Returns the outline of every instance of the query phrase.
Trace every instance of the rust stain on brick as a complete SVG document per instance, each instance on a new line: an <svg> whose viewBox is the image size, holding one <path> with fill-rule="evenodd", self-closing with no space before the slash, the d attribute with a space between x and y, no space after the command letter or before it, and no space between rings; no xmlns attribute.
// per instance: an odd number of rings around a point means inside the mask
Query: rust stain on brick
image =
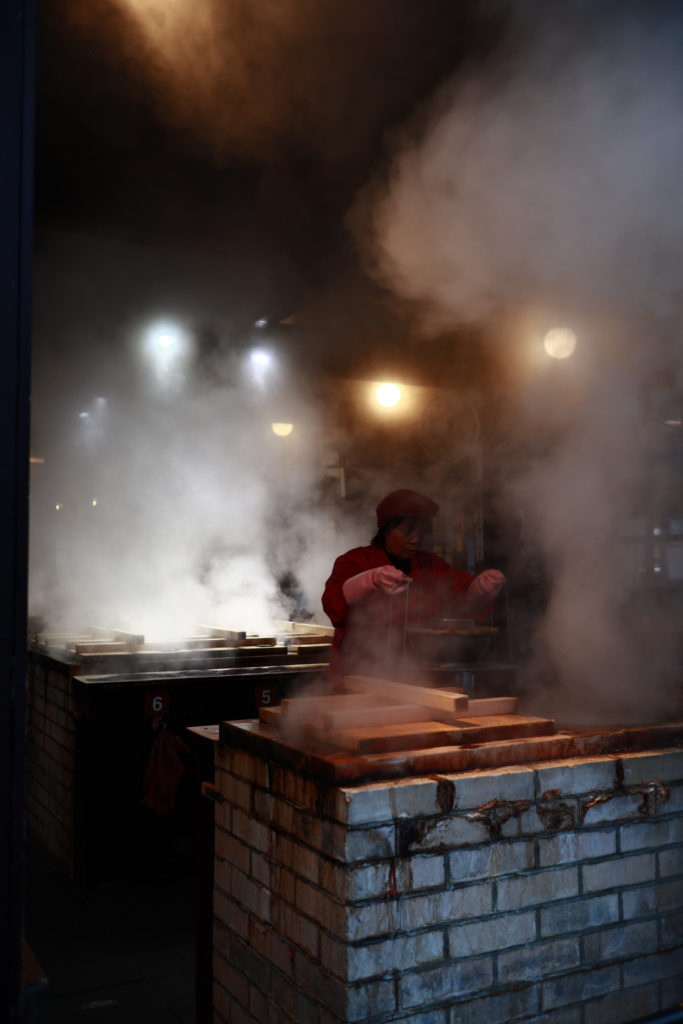
<svg viewBox="0 0 683 1024"><path fill-rule="evenodd" d="M664 803L670 799L670 789L660 781L654 781L642 789L637 791L641 793L643 798L637 809L639 814L646 816L656 816L658 812L660 803Z"/></svg>
<svg viewBox="0 0 683 1024"><path fill-rule="evenodd" d="M621 790L613 790L612 791L596 792L588 799L580 803L579 811L579 824L583 824L587 813L591 808L610 801L618 796L625 795Z"/></svg>
<svg viewBox="0 0 683 1024"><path fill-rule="evenodd" d="M621 759L617 759L615 765L615 789L624 791L624 778L625 774L623 761Z"/></svg>
<svg viewBox="0 0 683 1024"><path fill-rule="evenodd" d="M432 776L437 783L436 801L443 815L449 814L453 809L455 805L455 786L452 780L446 778L441 776Z"/></svg>
<svg viewBox="0 0 683 1024"><path fill-rule="evenodd" d="M397 850L400 856L405 856L410 853L413 848L420 845L423 841L425 837L434 827L434 822L426 819L399 820L397 830Z"/></svg>
<svg viewBox="0 0 683 1024"><path fill-rule="evenodd" d="M670 797L670 789L658 781L643 785L627 787L623 784L624 776L622 763L618 761L615 787L611 790L594 790L588 797L580 803L577 823L580 825L584 823L586 815L591 808L610 801L618 797L642 795L642 800L637 809L639 814L648 817L654 817L658 814L660 803L666 802ZM550 791L559 797L559 791Z"/></svg>
<svg viewBox="0 0 683 1024"><path fill-rule="evenodd" d="M560 789L554 789L543 792L541 800L537 805L537 813L547 831L552 832L576 827L576 807L561 799L562 795Z"/></svg>
<svg viewBox="0 0 683 1024"><path fill-rule="evenodd" d="M392 897L397 896L398 892L396 869L395 861L391 860L389 867L389 873L388 886L386 891L386 895Z"/></svg>
<svg viewBox="0 0 683 1024"><path fill-rule="evenodd" d="M503 825L512 818L516 818L530 807L529 801L504 801L492 800L479 806L476 810L465 815L466 820L483 824L489 833L491 840L500 838Z"/></svg>

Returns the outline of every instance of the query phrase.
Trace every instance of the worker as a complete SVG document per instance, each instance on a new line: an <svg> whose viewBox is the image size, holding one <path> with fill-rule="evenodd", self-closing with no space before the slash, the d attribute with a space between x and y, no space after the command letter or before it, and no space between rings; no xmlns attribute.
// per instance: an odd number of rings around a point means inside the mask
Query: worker
<svg viewBox="0 0 683 1024"><path fill-rule="evenodd" d="M336 558L322 597L323 608L335 627L330 663L332 679L338 681L342 675L355 673L373 675L392 672L394 676L410 664L410 627L428 625L431 621L446 618L466 618L478 623L489 623L495 599L505 584L505 576L497 569L487 569L476 576L468 572L455 570L449 563L420 547L440 507L432 499L412 490L392 490L376 508L377 531L369 545L354 548Z"/></svg>

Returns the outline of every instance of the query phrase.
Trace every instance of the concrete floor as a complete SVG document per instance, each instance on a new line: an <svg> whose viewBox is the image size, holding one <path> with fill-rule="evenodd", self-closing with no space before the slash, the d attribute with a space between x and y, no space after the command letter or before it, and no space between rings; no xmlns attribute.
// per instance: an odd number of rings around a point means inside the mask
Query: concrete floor
<svg viewBox="0 0 683 1024"><path fill-rule="evenodd" d="M162 1024L196 1024L195 1003L195 879L188 870L84 891L69 882L49 859L33 846L27 853L26 890L26 939L47 976L49 985L39 998L37 1024Z"/></svg>

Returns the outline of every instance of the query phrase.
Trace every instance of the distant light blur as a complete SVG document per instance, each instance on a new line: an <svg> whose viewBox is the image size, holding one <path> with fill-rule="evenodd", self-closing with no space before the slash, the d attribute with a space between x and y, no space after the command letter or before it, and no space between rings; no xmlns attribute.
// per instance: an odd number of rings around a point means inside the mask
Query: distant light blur
<svg viewBox="0 0 683 1024"><path fill-rule="evenodd" d="M158 322L148 326L144 334L143 350L146 361L154 376L155 382L165 390L178 390L185 381L186 375L186 367L192 348L190 338L180 325L167 322ZM99 405L106 406L106 400L98 401Z"/></svg>
<svg viewBox="0 0 683 1024"><path fill-rule="evenodd" d="M277 367L276 361L271 353L265 349L261 348L254 348L249 351L246 366L248 377L252 385L255 385L260 391L266 391L268 385L272 378Z"/></svg>
<svg viewBox="0 0 683 1024"><path fill-rule="evenodd" d="M544 347L547 354L556 359L565 359L572 355L576 348L577 340L575 333L571 329L564 327L558 327L548 331L544 340Z"/></svg>
<svg viewBox="0 0 683 1024"><path fill-rule="evenodd" d="M165 351L178 347L181 343L181 332L177 327L166 325L154 325L149 329L148 336L150 344L153 348Z"/></svg>
<svg viewBox="0 0 683 1024"><path fill-rule="evenodd" d="M259 369L263 368L264 369L272 365L272 358L270 354L264 350L260 349L255 349L250 352L249 359L252 366Z"/></svg>
<svg viewBox="0 0 683 1024"><path fill-rule="evenodd" d="M375 390L375 398L379 405L386 408L390 408L396 406L401 400L402 394L400 386L394 383L380 383Z"/></svg>
<svg viewBox="0 0 683 1024"><path fill-rule="evenodd" d="M289 436L293 430L293 424L281 422L273 422L271 426L272 431L276 436L283 437Z"/></svg>

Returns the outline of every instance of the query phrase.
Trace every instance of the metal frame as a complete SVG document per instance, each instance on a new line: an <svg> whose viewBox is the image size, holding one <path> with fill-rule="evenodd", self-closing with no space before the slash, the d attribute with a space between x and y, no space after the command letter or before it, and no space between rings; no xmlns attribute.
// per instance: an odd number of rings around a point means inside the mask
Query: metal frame
<svg viewBox="0 0 683 1024"><path fill-rule="evenodd" d="M0 6L0 123L3 127L0 144L0 165L3 169L3 186L0 192L0 446L0 665L0 875L2 894L0 901L0 992L7 1001L5 1019L11 1022L24 1020L22 981L23 917L23 838L22 789L26 660L26 629L30 360L30 295L32 227L35 43L35 0L8 0Z"/></svg>

